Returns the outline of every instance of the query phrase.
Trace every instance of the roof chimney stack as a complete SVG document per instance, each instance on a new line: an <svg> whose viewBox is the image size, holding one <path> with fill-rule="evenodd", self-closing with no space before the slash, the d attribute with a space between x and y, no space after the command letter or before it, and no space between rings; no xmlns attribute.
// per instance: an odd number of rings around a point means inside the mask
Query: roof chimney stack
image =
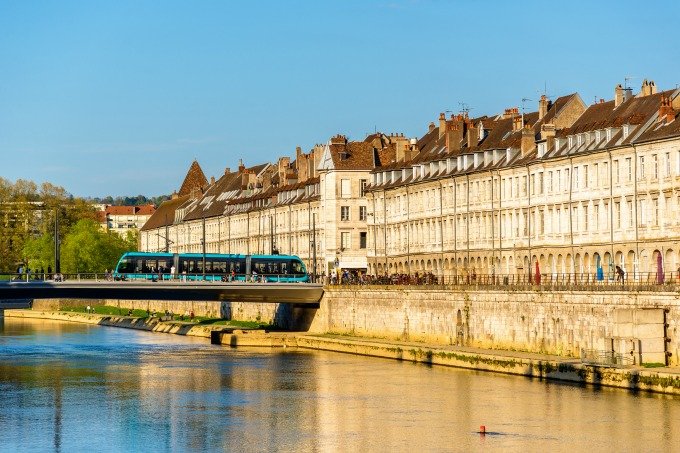
<svg viewBox="0 0 680 453"><path fill-rule="evenodd" d="M440 138L445 134L447 129L446 126L446 118L445 113L441 112L439 118L439 138Z"/></svg>
<svg viewBox="0 0 680 453"><path fill-rule="evenodd" d="M659 107L657 122L664 122L667 124L675 120L675 112L672 105L670 98L662 95L660 109Z"/></svg>
<svg viewBox="0 0 680 453"><path fill-rule="evenodd" d="M541 97L539 101L539 106L538 110L539 116L539 120L541 120L547 114L550 104L550 103L546 95L544 94L545 95L541 95Z"/></svg>
<svg viewBox="0 0 680 453"><path fill-rule="evenodd" d="M640 94L639 92L638 97L642 97L651 95L657 93L657 88L654 81L650 80L651 81L647 81L645 78L642 84Z"/></svg>
<svg viewBox="0 0 680 453"><path fill-rule="evenodd" d="M521 153L522 157L526 156L530 152L535 149L536 145L535 140L535 135L533 129L527 125L522 128L521 137Z"/></svg>
<svg viewBox="0 0 680 453"><path fill-rule="evenodd" d="M453 120L447 124L446 135L446 147L449 152L455 152L460 151L461 147L461 142L463 138L463 126L462 121L457 121Z"/></svg>

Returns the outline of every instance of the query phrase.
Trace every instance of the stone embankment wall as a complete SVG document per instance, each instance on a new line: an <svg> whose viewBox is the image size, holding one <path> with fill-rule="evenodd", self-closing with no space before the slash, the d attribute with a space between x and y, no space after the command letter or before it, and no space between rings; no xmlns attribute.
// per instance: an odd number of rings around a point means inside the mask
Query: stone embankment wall
<svg viewBox="0 0 680 453"><path fill-rule="evenodd" d="M235 303L231 302L99 301L108 305L181 313L193 309L196 315L218 315L224 318L267 322L283 327L318 333L331 333L448 345L454 344L485 348L534 352L576 357L582 348L603 350L608 339L620 335L616 326L617 310L630 309L660 308L665 310L667 349L670 353L669 365L680 366L680 295L675 293L627 292L608 292L480 291L429 289L418 287L361 287L357 288L327 288L319 309L293 308L285 304ZM83 301L36 301L33 308L54 309L72 304L83 305Z"/></svg>
<svg viewBox="0 0 680 453"><path fill-rule="evenodd" d="M578 357L581 349L607 349L606 342L617 335L615 311L625 309L662 308L665 312L667 349L671 354L669 365L680 366L680 295L673 293L599 292L486 291L434 290L406 287L381 289L377 288L337 289L327 290L310 328L311 332L326 332L411 341L421 341L434 344L457 344L483 348L525 351Z"/></svg>

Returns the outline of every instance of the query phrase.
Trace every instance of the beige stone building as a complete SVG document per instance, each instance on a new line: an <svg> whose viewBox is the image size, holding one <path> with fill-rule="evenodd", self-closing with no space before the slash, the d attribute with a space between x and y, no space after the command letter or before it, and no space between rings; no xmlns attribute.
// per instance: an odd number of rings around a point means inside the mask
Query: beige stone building
<svg viewBox="0 0 680 453"><path fill-rule="evenodd" d="M644 82L641 91L634 97L631 90L616 86L614 100L586 106L577 94L561 97L552 102L543 95L536 112L522 114L514 107L495 117L440 116L439 125L431 124L427 133L418 141L414 157L406 156L373 171L368 194L369 241L368 252L369 272L379 274L430 272L445 279L503 274L516 278L535 278L536 272L549 279L613 279L617 265L634 280L659 279L676 271L680 261L678 242L680 238L680 218L676 213L680 205L680 123L677 119L680 102L677 89L658 93L653 82Z"/></svg>
<svg viewBox="0 0 680 453"><path fill-rule="evenodd" d="M281 253L301 256L311 273L326 274L337 267L366 272L367 222L367 204L363 190L368 184L370 172L381 159L393 160L397 143L407 139L396 135L375 134L360 142L354 142L341 135L334 137L325 145L317 145L307 154L298 149L294 160L283 156L275 163L246 167L242 163L235 172L227 168L221 177L208 182L197 163L193 163L179 192L161 206L143 228L140 239L141 250L204 253L259 254Z"/></svg>
<svg viewBox="0 0 680 453"><path fill-rule="evenodd" d="M129 231L138 230L148 221L155 211L155 206L151 204L139 206L123 206L99 205L100 209L97 211L100 225L103 230L114 232L124 237Z"/></svg>
<svg viewBox="0 0 680 453"><path fill-rule="evenodd" d="M444 279L502 276L514 279L536 279L537 270L543 279L614 279L618 265L629 279L643 281L670 277L680 266L680 145L680 97L677 90L658 92L654 82L644 82L639 93L617 85L613 100L586 105L577 93L550 100L542 95L536 111L522 113L516 106L494 116L442 115L420 139L410 139L402 134L373 134L358 142L339 135L305 153L298 149L294 160L284 156L275 162L229 170L209 183L195 161L177 195L160 206L141 231L141 250L207 253L279 253L300 255L310 272L329 273L335 268L365 270L374 275L429 273Z"/></svg>

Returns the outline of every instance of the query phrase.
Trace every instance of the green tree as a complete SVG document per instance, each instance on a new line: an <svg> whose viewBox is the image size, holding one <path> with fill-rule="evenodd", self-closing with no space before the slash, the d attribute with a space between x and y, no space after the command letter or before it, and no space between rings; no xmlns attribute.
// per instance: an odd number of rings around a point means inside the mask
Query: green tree
<svg viewBox="0 0 680 453"><path fill-rule="evenodd" d="M102 231L98 223L90 219L81 219L73 226L65 237L61 249L62 271L66 273L89 273L102 272L106 269L113 269L121 255L126 251L135 249L126 238L121 237L115 233Z"/></svg>

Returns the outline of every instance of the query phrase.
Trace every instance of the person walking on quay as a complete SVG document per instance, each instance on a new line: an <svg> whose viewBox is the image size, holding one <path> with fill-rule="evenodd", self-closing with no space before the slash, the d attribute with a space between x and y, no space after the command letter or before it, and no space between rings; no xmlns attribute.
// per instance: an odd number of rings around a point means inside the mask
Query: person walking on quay
<svg viewBox="0 0 680 453"><path fill-rule="evenodd" d="M170 269L170 279L172 280L176 279L175 278L176 269L174 265L172 265Z"/></svg>
<svg viewBox="0 0 680 453"><path fill-rule="evenodd" d="M616 275L616 281L618 282L620 281L623 285L625 277L625 273L622 268L618 265L617 265L615 269Z"/></svg>

